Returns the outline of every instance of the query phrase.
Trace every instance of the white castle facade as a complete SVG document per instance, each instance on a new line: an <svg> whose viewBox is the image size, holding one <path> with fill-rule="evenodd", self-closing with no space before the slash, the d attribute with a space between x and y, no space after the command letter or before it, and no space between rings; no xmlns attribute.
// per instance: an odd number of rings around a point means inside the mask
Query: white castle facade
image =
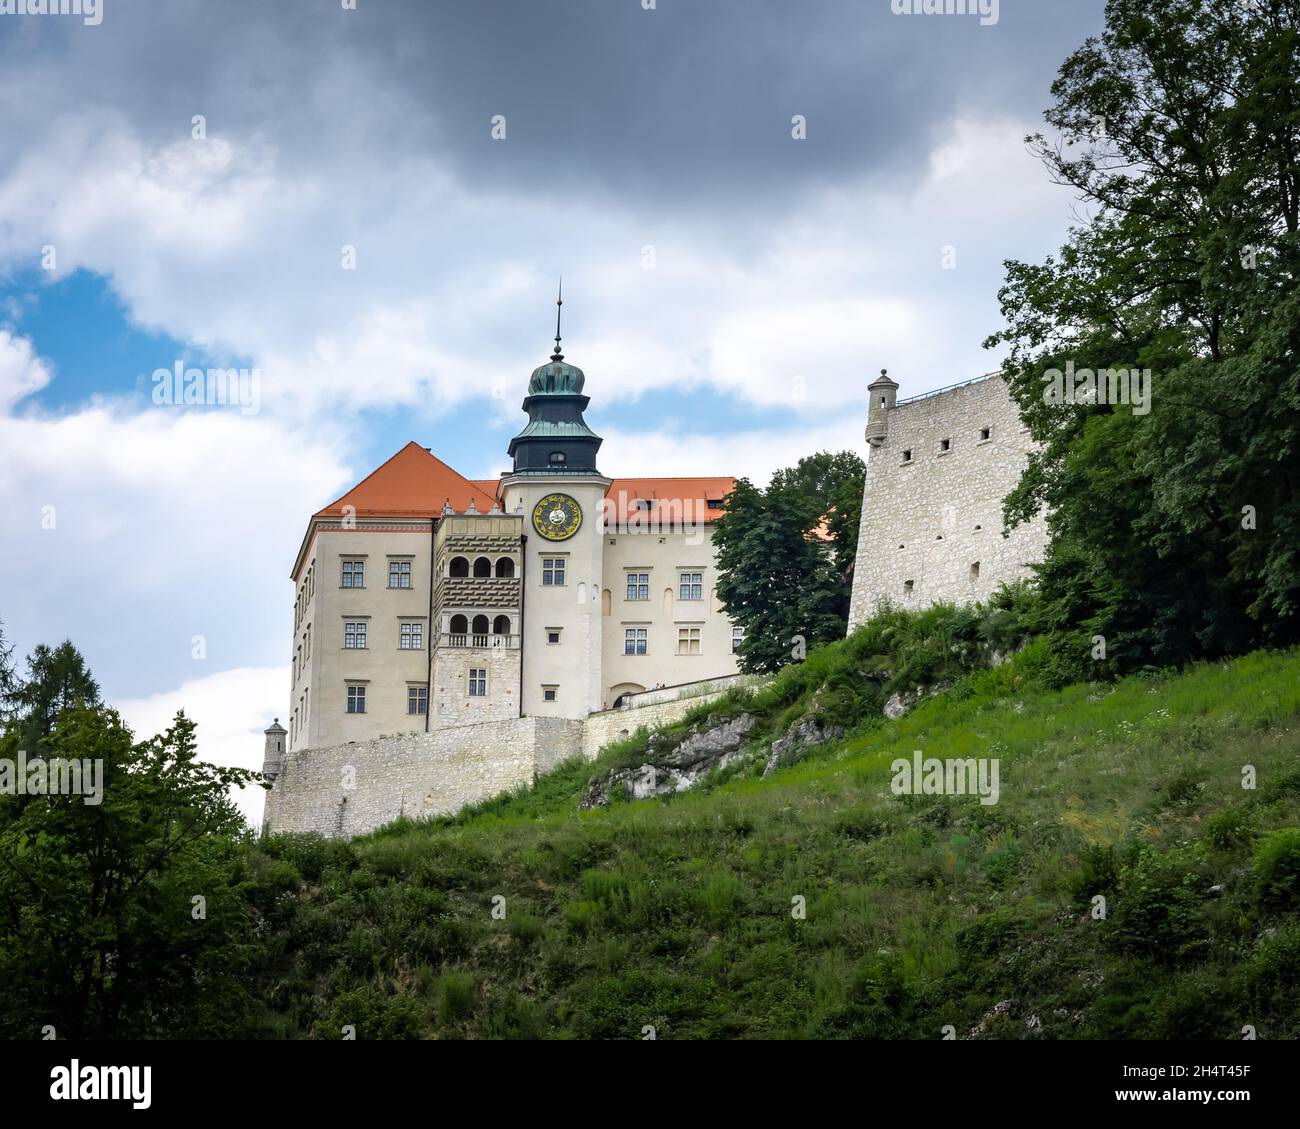
<svg viewBox="0 0 1300 1129"><path fill-rule="evenodd" d="M296 588L289 728L275 722L265 735L266 829L347 836L362 833L399 817L444 814L532 780L569 756L588 756L639 727L673 722L694 704L736 685L741 633L719 607L712 527L735 480L730 478L610 479L596 469L600 440L583 421L585 376L561 355L557 350L531 377L523 407L530 419L508 448L514 467L495 482L465 479L418 444L409 444L340 499L311 516L292 573ZM1001 500L1017 479L1031 446L1001 379L986 379L899 403L896 384L883 375L869 389L867 481L853 586L850 631L884 599L907 605L986 598L1000 582L1026 575L1046 536L1040 522L1002 537Z"/></svg>

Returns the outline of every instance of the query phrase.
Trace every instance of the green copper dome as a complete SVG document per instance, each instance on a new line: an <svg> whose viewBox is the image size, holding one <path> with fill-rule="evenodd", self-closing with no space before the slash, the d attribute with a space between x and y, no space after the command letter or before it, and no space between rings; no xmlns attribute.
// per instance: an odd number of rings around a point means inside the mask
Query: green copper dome
<svg viewBox="0 0 1300 1129"><path fill-rule="evenodd" d="M528 387L527 396L554 394L581 394L585 383L585 377L581 369L566 362L559 356L553 356L551 360L533 371Z"/></svg>

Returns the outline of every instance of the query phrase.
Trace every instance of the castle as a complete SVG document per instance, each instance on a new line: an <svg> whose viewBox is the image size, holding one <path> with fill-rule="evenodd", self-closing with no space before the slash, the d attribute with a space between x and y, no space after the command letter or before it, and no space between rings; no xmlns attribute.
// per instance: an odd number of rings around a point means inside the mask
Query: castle
<svg viewBox="0 0 1300 1129"><path fill-rule="evenodd" d="M555 352L532 373L523 406L529 420L508 445L513 467L496 482L465 479L417 443L410 443L346 494L310 517L292 573L296 591L289 728L275 722L266 732L263 772L269 782L263 825L268 829L354 836L402 816L441 815L533 780L568 757L594 757L610 741L679 719L691 706L741 683L735 653L744 636L716 601L717 570L711 525L722 512L734 478L609 479L596 468L601 439L585 424L585 375L561 354L558 317ZM1001 499L1017 479L1030 445L1001 379L987 379L896 402L897 385L884 374L869 387L867 483L853 587L850 630L886 598L904 604L985 598L1000 582L1023 575L1044 541L1040 523L1001 537Z"/></svg>

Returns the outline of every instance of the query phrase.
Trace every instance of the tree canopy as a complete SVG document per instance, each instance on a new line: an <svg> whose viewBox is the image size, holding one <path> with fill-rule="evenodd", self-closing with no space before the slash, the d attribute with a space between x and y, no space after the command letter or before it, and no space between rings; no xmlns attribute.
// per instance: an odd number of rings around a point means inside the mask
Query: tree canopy
<svg viewBox="0 0 1300 1129"><path fill-rule="evenodd" d="M1044 116L1055 134L1028 138L1055 180L1076 190L1085 214L1059 253L1038 265L1009 261L1000 299L1006 326L985 344L1008 349L1002 369L1032 436L1041 445L1005 506L1008 522L1023 521L1046 506L1052 542L1039 573L1045 627L1059 634L1067 659L1083 666L1098 635L1116 669L1163 665L1300 638L1300 338L1300 0L1262 0L1247 6L1207 0L1110 0L1104 33L1066 59L1052 88L1054 103ZM1094 371L1117 367L1151 370L1150 414L1111 402L1053 402L1045 393L1046 376L1069 365Z"/></svg>
<svg viewBox="0 0 1300 1129"><path fill-rule="evenodd" d="M738 654L742 670L758 672L773 670L801 656L808 647L842 637L846 629L849 593L848 569L855 552L865 467L857 454L820 452L775 473L766 491L741 478L728 498L726 513L713 525L719 572L718 596L729 617L746 632Z"/></svg>

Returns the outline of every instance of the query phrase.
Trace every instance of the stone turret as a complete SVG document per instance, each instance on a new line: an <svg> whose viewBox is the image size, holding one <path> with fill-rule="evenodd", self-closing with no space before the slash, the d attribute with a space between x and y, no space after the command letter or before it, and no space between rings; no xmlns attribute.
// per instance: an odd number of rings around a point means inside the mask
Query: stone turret
<svg viewBox="0 0 1300 1129"><path fill-rule="evenodd" d="M873 448L882 446L888 433L888 413L893 410L896 404L896 395L899 385L888 377L887 370L882 369L880 377L868 387L869 399L868 422L865 434L867 444Z"/></svg>
<svg viewBox="0 0 1300 1129"><path fill-rule="evenodd" d="M265 742L262 774L273 784L283 770L285 761L285 739L288 733L279 723L278 718L274 718L272 726L265 730Z"/></svg>

